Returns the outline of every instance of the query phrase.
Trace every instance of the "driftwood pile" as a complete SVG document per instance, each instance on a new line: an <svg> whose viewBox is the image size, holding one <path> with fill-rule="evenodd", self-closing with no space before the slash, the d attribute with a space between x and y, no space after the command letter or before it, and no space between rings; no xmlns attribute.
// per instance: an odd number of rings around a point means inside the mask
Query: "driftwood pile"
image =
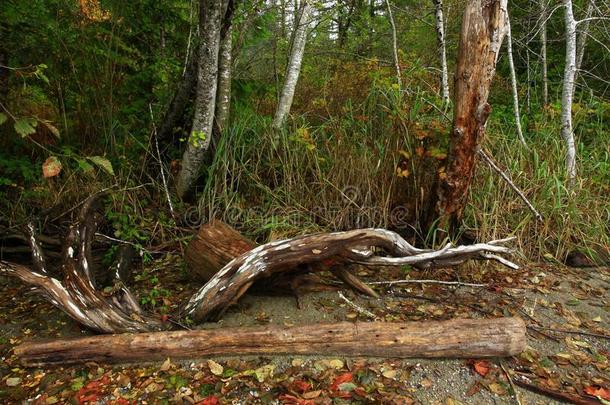
<svg viewBox="0 0 610 405"><path fill-rule="evenodd" d="M525 327L520 320L507 318L494 320L457 320L445 322L401 323L372 322L368 323L299 326L294 328L239 328L210 331L191 331L103 336L45 343L24 344L16 349L26 365L52 364L85 360L105 361L148 360L166 356L183 357L219 354L268 353L304 353L358 355L482 357L514 354L520 351L525 343ZM505 244L509 239L456 247L449 244L440 250L415 248L394 232L382 229L363 229L301 236L257 246L223 223L216 221L203 227L188 249L186 259L196 279L207 281L182 307L175 319L188 317L197 323L217 319L255 283L264 284L265 288L283 286L293 287L298 277L322 270L329 270L350 287L368 296L377 296L376 292L349 271L349 266L355 264L370 266L398 266L409 265L419 268L431 268L455 265L471 259L494 260L511 267L518 267L501 256L512 252ZM79 323L98 333L152 332L172 328L172 323L161 321L161 317L145 312L123 281L126 266L123 260L113 267L114 287L110 293L99 291L90 268L92 242L100 219L97 208L100 194L89 198L81 207L78 223L72 227L65 242L62 266L63 281L49 275L45 258L32 226L27 227L33 259L33 268L0 260L0 273L18 277Z"/></svg>

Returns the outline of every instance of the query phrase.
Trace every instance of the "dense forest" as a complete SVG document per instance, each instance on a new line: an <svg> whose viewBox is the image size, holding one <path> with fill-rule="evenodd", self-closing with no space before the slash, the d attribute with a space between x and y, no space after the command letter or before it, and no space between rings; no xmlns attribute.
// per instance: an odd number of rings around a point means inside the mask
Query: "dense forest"
<svg viewBox="0 0 610 405"><path fill-rule="evenodd" d="M439 357L476 358L517 354L500 344L522 326L511 315L527 320L528 339L562 333L565 321L554 319L546 333L535 312L538 305L555 310L582 336L603 339L587 349L601 376L549 383L555 376L532 372L548 383L522 382L502 363L470 362L486 395L516 396L515 384L540 394L575 403L610 401L607 340L610 232L610 4L607 0L144 0L2 0L0 7L0 264L3 309L30 286L45 296L22 304L65 313L59 321L94 332L113 333L186 329L227 316L230 327L249 323L232 317L260 304L249 295L238 302L247 290L295 295L299 309L304 299L319 310L339 280L360 294L338 297L347 314L332 315L336 321L372 320L368 337L393 333L381 321L443 321L468 341L496 336L492 353L466 347L441 352L447 329L426 336L431 347L375 349L352 350L349 342L314 353L400 358L423 352ZM205 384L174 364L165 363L159 371L174 379L156 399L216 404L224 396L245 402L314 404L326 397L370 403L436 403L429 397L404 392L395 397L370 386L347 365L323 367L325 376L303 378L293 363L285 382L269 382L260 359L248 364L205 362ZM23 329L49 330L39 336L56 336L37 318L28 327L8 317L0 322L2 354L26 366L113 360L74 346L75 353L52 359L58 347L12 349L24 340ZM382 300L382 284L406 277L430 283L436 308L413 317L383 303L377 308L367 300ZM100 399L102 375L70 373L72 386L42 397L82 404ZM252 332L234 331L228 338L204 335L224 350L191 349L193 354L273 354L268 348L230 352L247 343ZM457 292L467 284L497 296L466 303L479 315L436 307L461 298ZM217 384L238 384L236 390L266 390L230 379L245 373L271 385L269 400L228 393ZM28 388L18 392L10 362L0 372L4 385L0 397L14 402L33 398ZM115 334L118 359L141 360L156 347L135 349ZM260 324L291 323L286 315L274 307L248 316ZM593 300L587 321L569 311L570 302ZM313 335L308 342L333 340L306 324L294 336ZM502 318L507 325L458 323L465 317ZM280 352L309 354L313 352L270 339ZM548 302L562 283L571 283L555 307ZM520 355L540 369L546 355ZM175 356L169 344L151 361ZM550 347L528 341L526 353ZM510 296L519 289L541 296ZM343 323L327 333L343 336ZM488 403L491 397L480 397L472 403ZM375 371L369 363L355 370ZM587 274L566 267L592 269Z"/></svg>

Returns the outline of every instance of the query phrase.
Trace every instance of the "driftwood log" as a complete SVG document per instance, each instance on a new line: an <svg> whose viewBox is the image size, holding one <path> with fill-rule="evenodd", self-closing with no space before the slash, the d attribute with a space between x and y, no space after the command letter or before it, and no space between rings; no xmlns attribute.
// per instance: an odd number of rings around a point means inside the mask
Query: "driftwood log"
<svg viewBox="0 0 610 405"><path fill-rule="evenodd" d="M394 357L403 358L413 357L426 358L479 358L518 355L525 347L525 323L519 318L498 318L494 319L457 319L446 321L436 321L397 323L374 322L366 323L339 323L296 326L288 328L277 326L226 328L210 330L182 331L108 335L21 344L14 349L23 366L35 366L64 365L89 362L111 363L126 362L147 362L169 358L175 359L194 358L217 355L275 355L280 354Z"/></svg>
<svg viewBox="0 0 610 405"><path fill-rule="evenodd" d="M186 317L199 322L218 318L249 289L255 281L276 277L282 274L307 273L319 266L332 261L335 274L345 282L358 290L372 295L377 294L344 267L352 264L392 266L411 265L420 268L431 268L458 264L471 259L495 260L509 267L519 268L499 255L511 253L511 249L504 245L509 239L456 247L449 244L440 250L422 249L415 248L396 233L383 229L359 229L351 231L308 235L267 243L242 254L229 262L189 299L177 316ZM89 198L82 206L77 224L72 227L65 242L62 267L63 281L49 275L44 254L37 240L33 226L29 227L33 264L33 269L14 263L0 261L0 273L18 277L79 323L98 332L109 333L155 331L171 327L170 323L161 321L161 317L145 313L138 304L137 298L132 294L123 281L123 263L112 269L115 287L110 294L97 289L95 278L91 270L91 245L100 218L97 212L100 193Z"/></svg>
<svg viewBox="0 0 610 405"><path fill-rule="evenodd" d="M203 225L189 243L185 251L185 257L190 277L195 281L204 283L208 281L226 265L234 259L257 247L256 243L248 239L229 225L217 219L213 220ZM251 288L255 291L276 294L294 294L297 298L298 305L301 292L319 291L334 288L325 284L313 273L326 270L332 273L343 282L355 290L368 296L378 298L378 294L355 275L353 273L348 263L337 264L334 260L327 260L317 263L304 263L297 266L291 271L272 274L253 284Z"/></svg>

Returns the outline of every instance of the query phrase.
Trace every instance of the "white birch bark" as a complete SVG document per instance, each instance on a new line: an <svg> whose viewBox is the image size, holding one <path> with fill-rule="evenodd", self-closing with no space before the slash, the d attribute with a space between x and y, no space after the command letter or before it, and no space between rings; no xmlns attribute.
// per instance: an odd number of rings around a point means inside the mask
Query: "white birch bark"
<svg viewBox="0 0 610 405"><path fill-rule="evenodd" d="M390 22L392 31L393 47L394 65L395 63L396 76L398 87L399 92L401 91L402 83L400 64L398 53L397 32L389 0L386 0L386 4L388 13L388 17Z"/></svg>
<svg viewBox="0 0 610 405"><path fill-rule="evenodd" d="M566 145L566 170L570 186L574 184L576 177L576 151L572 120L572 107L574 91L574 83L576 71L576 28L577 24L574 18L573 9L571 0L563 0L565 11L566 41L565 67L564 74L562 95L561 130L561 134Z"/></svg>
<svg viewBox="0 0 610 405"><path fill-rule="evenodd" d="M307 32L313 9L308 1L303 1L299 18L295 20L294 25L295 23L292 47L286 71L286 77L272 125L276 129L281 127L290 111L293 100L296 87L300 73L307 37Z"/></svg>
<svg viewBox="0 0 610 405"><path fill-rule="evenodd" d="M513 57L512 46L512 38L511 25L509 17L507 12L506 29L507 49L511 80L513 99L513 103L515 120L517 133L520 141L523 145L527 147L527 145L523 135L521 123L519 100L518 93L517 80Z"/></svg>
<svg viewBox="0 0 610 405"><path fill-rule="evenodd" d="M196 101L192 128L183 157L181 168L177 178L176 189L179 198L183 198L190 189L197 178L211 141L215 111L218 75L218 62L221 22L227 2L214 0L202 0L200 4L201 16L200 29L201 45L200 43L198 78Z"/></svg>
<svg viewBox="0 0 610 405"><path fill-rule="evenodd" d="M221 39L219 52L218 73L218 85L216 99L216 126L221 133L225 130L230 114L231 83L232 75L232 26L229 21L226 31Z"/></svg>
<svg viewBox="0 0 610 405"><path fill-rule="evenodd" d="M448 73L446 52L445 29L443 11L443 4L442 0L433 0L435 7L435 24L439 49L439 53L441 68L441 91L443 103L444 105L448 105L450 101L448 78Z"/></svg>
<svg viewBox="0 0 610 405"><path fill-rule="evenodd" d="M579 34L577 40L577 49L576 64L575 81L576 81L581 69L585 51L589 28L590 19L593 13L595 2L594 0L588 0L586 13L582 23L580 25L579 30Z"/></svg>
<svg viewBox="0 0 610 405"><path fill-rule="evenodd" d="M540 32L541 50L542 78L543 106L547 106L549 102L548 97L548 78L547 55L547 33L546 24L548 13L548 7L547 0L539 0L540 12L541 25Z"/></svg>

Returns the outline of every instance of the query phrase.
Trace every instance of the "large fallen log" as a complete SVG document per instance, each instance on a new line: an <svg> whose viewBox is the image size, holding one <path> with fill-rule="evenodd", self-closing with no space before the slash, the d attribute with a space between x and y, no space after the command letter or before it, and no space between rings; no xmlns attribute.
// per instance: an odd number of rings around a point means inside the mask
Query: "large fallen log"
<svg viewBox="0 0 610 405"><path fill-rule="evenodd" d="M148 362L166 359L187 359L219 355L275 355L279 354L358 356L405 358L473 358L510 356L519 354L525 347L526 324L519 318L497 318L493 319L456 319L445 321L433 321L398 323L384 323L386 322L317 324L289 327L276 326L225 328L208 330L182 331L105 335L41 342L24 343L15 348L15 352L24 366L42 367L52 365L64 365L89 362L107 363L130 362Z"/></svg>

